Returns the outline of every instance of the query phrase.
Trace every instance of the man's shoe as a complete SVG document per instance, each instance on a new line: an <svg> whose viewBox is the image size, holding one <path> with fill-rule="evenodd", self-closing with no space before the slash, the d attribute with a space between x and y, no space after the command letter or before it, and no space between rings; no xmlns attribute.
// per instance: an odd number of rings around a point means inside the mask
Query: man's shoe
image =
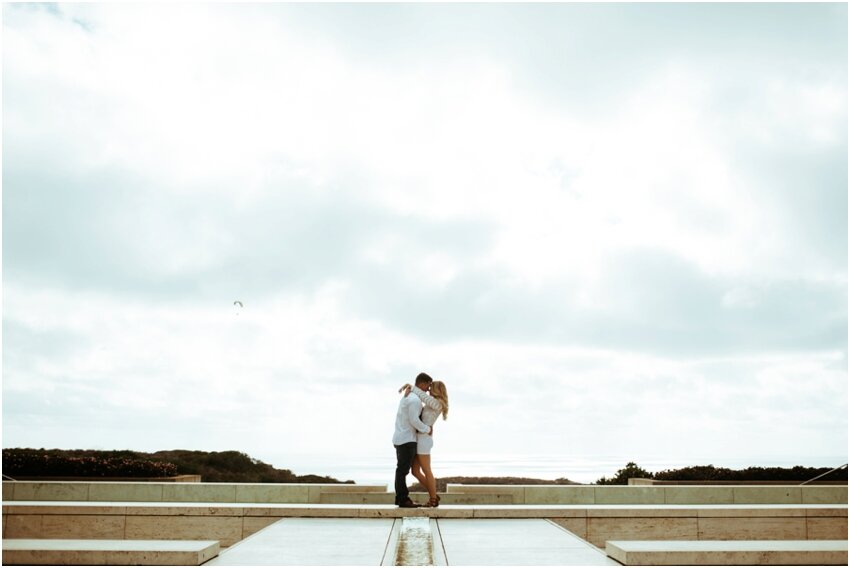
<svg viewBox="0 0 850 568"><path fill-rule="evenodd" d="M418 508L422 506L414 502L410 499L409 498L402 502L403 503L398 504L398 507L403 508Z"/></svg>

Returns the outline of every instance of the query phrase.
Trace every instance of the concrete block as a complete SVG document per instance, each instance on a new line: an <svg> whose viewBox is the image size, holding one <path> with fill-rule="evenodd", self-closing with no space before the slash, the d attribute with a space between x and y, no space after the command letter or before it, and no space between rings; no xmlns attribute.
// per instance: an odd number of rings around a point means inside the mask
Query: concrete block
<svg viewBox="0 0 850 568"><path fill-rule="evenodd" d="M236 502L243 503L307 503L309 495L309 488L308 484L238 484L236 487Z"/></svg>
<svg viewBox="0 0 850 568"><path fill-rule="evenodd" d="M320 504L347 504L394 505L395 497L394 493L336 493L329 492L320 494ZM489 494L477 493L473 494L453 493L443 493L441 497L441 505L471 505L512 504L512 496L508 494ZM413 501L422 504L428 503L429 497L426 492L414 492L409 495Z"/></svg>
<svg viewBox="0 0 850 568"><path fill-rule="evenodd" d="M506 485L477 485L455 484L447 484L447 493L453 493L476 494L480 493L487 494L491 494L495 493L502 494L508 494L512 496L512 503L517 504L521 504L525 503L525 490L529 487L536 487L534 486Z"/></svg>
<svg viewBox="0 0 850 568"><path fill-rule="evenodd" d="M567 505L561 506L554 505L550 506L536 506L532 505L518 506L482 506L471 508L474 518L503 518L507 519L514 518L536 518L540 519L557 518L582 518L587 516L587 509L579 506L571 506Z"/></svg>
<svg viewBox="0 0 850 568"><path fill-rule="evenodd" d="M244 507L225 506L221 506L211 503L204 503L199 505L195 504L190 505L168 504L153 506L146 504L138 506L128 506L125 513L129 516L168 516L172 517L187 516L200 516L223 517L242 516L244 511Z"/></svg>
<svg viewBox="0 0 850 568"><path fill-rule="evenodd" d="M658 517L634 518L609 518L587 517L587 540L598 547L603 548L607 540L698 540L698 518L662 518Z"/></svg>
<svg viewBox="0 0 850 568"><path fill-rule="evenodd" d="M344 492L359 493L384 493L388 492L389 488L387 484L382 485L378 484L310 484L307 486L311 489L316 488L323 492L346 493Z"/></svg>
<svg viewBox="0 0 850 568"><path fill-rule="evenodd" d="M657 517L670 518L697 517L699 509L694 506L680 505L609 505L605 506L594 506L587 509L587 517L610 518L653 518Z"/></svg>
<svg viewBox="0 0 850 568"><path fill-rule="evenodd" d="M14 482L8 481L3 481L2 484L3 491L2 494L2 498L3 502L5 502L13 500L14 490Z"/></svg>
<svg viewBox="0 0 850 568"><path fill-rule="evenodd" d="M807 508L800 505L772 505L754 504L749 506L743 505L726 505L704 506L697 509L698 517L703 518L719 517L722 518L742 518L765 517L803 517L807 516Z"/></svg>
<svg viewBox="0 0 850 568"><path fill-rule="evenodd" d="M358 516L360 507L370 507L369 505L353 506L313 504L268 504L264 506L246 506L244 512L244 516L249 516L262 517L266 516L273 517L291 517L295 518L312 517L332 517L349 518Z"/></svg>
<svg viewBox="0 0 850 568"><path fill-rule="evenodd" d="M166 484L158 483L149 483L100 482L89 484L88 495L88 501L105 502L161 502L163 497L163 486ZM179 484L169 484L172 485L181 485Z"/></svg>
<svg viewBox="0 0 850 568"><path fill-rule="evenodd" d="M16 482L14 485L14 501L88 501L89 483L73 482Z"/></svg>
<svg viewBox="0 0 850 568"><path fill-rule="evenodd" d="M597 504L643 504L648 505L661 504L665 504L665 487L661 486L594 486L594 502Z"/></svg>
<svg viewBox="0 0 850 568"><path fill-rule="evenodd" d="M664 486L665 503L670 504L734 504L733 487L683 486Z"/></svg>
<svg viewBox="0 0 850 568"><path fill-rule="evenodd" d="M807 533L807 538L811 540L834 540L847 539L848 535L848 521L847 517L815 517L806 519Z"/></svg>
<svg viewBox="0 0 850 568"><path fill-rule="evenodd" d="M244 517L243 522L243 527L242 538L243 540L248 537L271 525L285 517Z"/></svg>
<svg viewBox="0 0 850 568"><path fill-rule="evenodd" d="M590 486L544 486L526 486L524 491L525 495L525 504L595 504L595 494L594 487Z"/></svg>
<svg viewBox="0 0 850 568"><path fill-rule="evenodd" d="M394 505L395 494L387 493L353 493L349 492L343 493L325 492L320 494L318 503L327 504L385 504ZM423 499L422 494L410 493L413 500L421 503L427 501L427 496Z"/></svg>
<svg viewBox="0 0 850 568"><path fill-rule="evenodd" d="M734 504L800 504L802 501L802 488L799 486L734 486Z"/></svg>
<svg viewBox="0 0 850 568"><path fill-rule="evenodd" d="M554 518L550 520L580 538L587 539L587 518Z"/></svg>
<svg viewBox="0 0 850 568"><path fill-rule="evenodd" d="M125 517L121 516L107 515L44 515L42 520L41 533L37 538L56 539L124 539Z"/></svg>
<svg viewBox="0 0 850 568"><path fill-rule="evenodd" d="M439 513L433 513L434 509L417 508L405 509L395 507L377 506L364 506L355 510L357 517L373 519L378 518L395 518L418 517L426 517L435 516Z"/></svg>
<svg viewBox="0 0 850 568"><path fill-rule="evenodd" d="M63 502L58 503L50 502L15 502L4 507L4 512L8 514L25 515L53 514L64 515L121 515L125 514L127 507L123 505L116 505L99 503L81 502Z"/></svg>
<svg viewBox="0 0 850 568"><path fill-rule="evenodd" d="M805 505L806 516L811 517L823 516L827 517L847 517L848 513L847 506L815 505Z"/></svg>
<svg viewBox="0 0 850 568"><path fill-rule="evenodd" d="M753 518L698 518L699 531L698 540L806 540L806 517L755 517Z"/></svg>
<svg viewBox="0 0 850 568"><path fill-rule="evenodd" d="M801 487L801 492L802 503L807 504L848 504L848 488L846 485L842 486L821 486L807 485Z"/></svg>
<svg viewBox="0 0 850 568"><path fill-rule="evenodd" d="M19 538L41 538L42 532L42 515L20 515L10 514L6 516L6 521L4 527L3 537L12 539Z"/></svg>
<svg viewBox="0 0 850 568"><path fill-rule="evenodd" d="M166 502L186 502L201 503L205 502L218 503L237 503L237 484L227 483L173 483L164 485L161 501Z"/></svg>
<svg viewBox="0 0 850 568"><path fill-rule="evenodd" d="M824 541L816 543L807 541L608 541L606 545L606 553L612 558L625 565L801 565L847 565L847 541Z"/></svg>
<svg viewBox="0 0 850 568"><path fill-rule="evenodd" d="M141 540L218 540L223 547L231 546L242 539L242 517L196 517L126 516L126 538Z"/></svg>
<svg viewBox="0 0 850 568"><path fill-rule="evenodd" d="M514 504L513 495L509 493L500 493L488 494L480 493L472 494L454 493L452 494L447 493L440 494L441 498L440 506L449 505L510 505ZM427 502L428 498L427 494L423 494L423 498L421 502Z"/></svg>
<svg viewBox="0 0 850 568"><path fill-rule="evenodd" d="M37 540L21 539L3 540L3 559L6 564L45 565L169 565L199 566L217 556L219 551L219 543L215 541L137 541L115 540L53 540L45 539Z"/></svg>

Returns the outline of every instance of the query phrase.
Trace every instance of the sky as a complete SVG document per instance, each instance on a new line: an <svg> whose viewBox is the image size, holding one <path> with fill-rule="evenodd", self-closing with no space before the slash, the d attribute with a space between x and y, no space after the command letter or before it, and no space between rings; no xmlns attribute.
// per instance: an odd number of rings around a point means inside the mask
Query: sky
<svg viewBox="0 0 850 568"><path fill-rule="evenodd" d="M683 462L737 458L829 466L847 462L848 14L844 4L3 4L2 447L239 450L281 468L307 458L333 466L372 456L394 457L391 439L400 387L424 370L447 385L451 411L435 428L434 460L483 455L609 456L624 463L661 455Z"/></svg>

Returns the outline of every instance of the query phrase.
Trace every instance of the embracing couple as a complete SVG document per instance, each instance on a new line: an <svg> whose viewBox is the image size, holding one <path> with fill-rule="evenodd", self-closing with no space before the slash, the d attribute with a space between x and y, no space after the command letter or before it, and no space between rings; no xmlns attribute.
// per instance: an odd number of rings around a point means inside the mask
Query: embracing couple
<svg viewBox="0 0 850 568"><path fill-rule="evenodd" d="M397 465L395 475L395 502L399 507L410 508L423 506L410 500L406 479L407 474L412 470L413 475L427 489L430 499L425 506L438 507L440 499L436 489L436 480L432 472L430 455L433 444L433 427L440 413L446 420L449 407L447 393L444 383L440 381L435 381L425 373L421 373L416 377L414 386L405 383L399 391L403 395L398 407L393 440L397 457Z"/></svg>

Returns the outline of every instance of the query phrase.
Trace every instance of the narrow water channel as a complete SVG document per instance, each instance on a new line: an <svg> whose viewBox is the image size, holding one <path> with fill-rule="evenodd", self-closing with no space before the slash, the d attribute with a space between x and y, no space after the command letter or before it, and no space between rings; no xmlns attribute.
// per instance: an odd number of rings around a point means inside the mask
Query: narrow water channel
<svg viewBox="0 0 850 568"><path fill-rule="evenodd" d="M433 549L433 538L431 532L430 518L425 517L407 517L402 519L395 562L395 566L434 566Z"/></svg>

